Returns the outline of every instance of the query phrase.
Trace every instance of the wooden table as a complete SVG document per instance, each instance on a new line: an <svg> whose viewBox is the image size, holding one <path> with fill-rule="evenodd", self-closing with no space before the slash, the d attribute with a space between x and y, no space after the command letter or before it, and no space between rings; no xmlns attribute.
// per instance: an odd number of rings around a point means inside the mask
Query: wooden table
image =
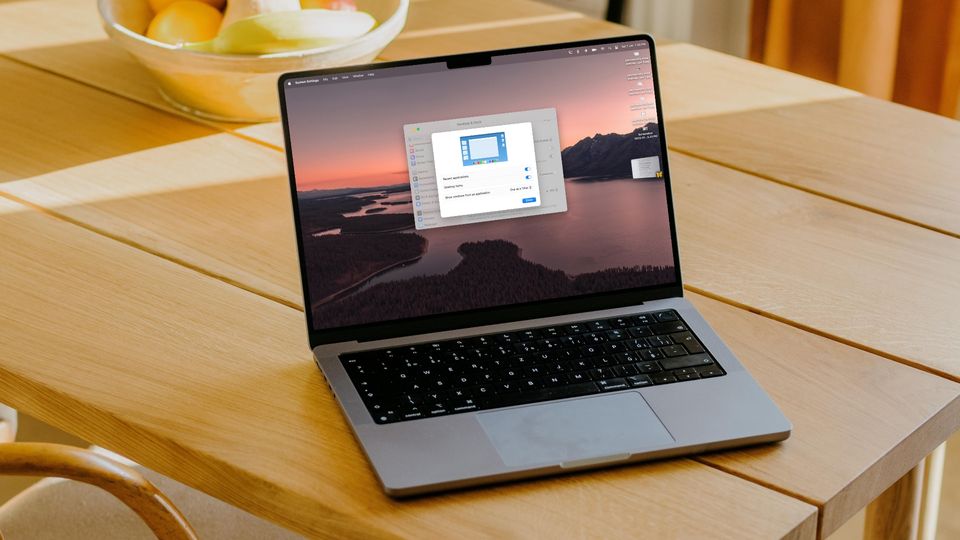
<svg viewBox="0 0 960 540"><path fill-rule="evenodd" d="M321 378L306 344L279 126L221 124L180 116L161 100L144 70L104 36L92 2L77 0L19 0L0 5L0 400L247 510L314 537L825 537L890 487L910 487L913 468L960 426L960 204L960 124L687 44L665 44L659 49L665 113L687 293L796 426L793 437L781 444L397 502L384 496ZM630 33L629 29L530 1L420 0L413 4L406 30L381 56L390 59ZM890 490L875 505L901 501L895 510L909 509L912 499ZM904 523L875 520L880 528Z"/></svg>

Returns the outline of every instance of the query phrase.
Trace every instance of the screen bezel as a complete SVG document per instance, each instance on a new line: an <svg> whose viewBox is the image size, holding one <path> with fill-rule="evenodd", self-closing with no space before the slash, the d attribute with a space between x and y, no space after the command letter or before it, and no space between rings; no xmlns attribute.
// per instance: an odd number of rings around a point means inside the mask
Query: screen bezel
<svg viewBox="0 0 960 540"><path fill-rule="evenodd" d="M653 38L645 33L625 36L489 51L287 73L280 76L278 86L289 182L297 241L305 313L310 346L350 341L369 341L449 330L454 329L637 305L647 301L682 296L682 282L665 131L662 110L656 53ZM312 311L309 307L309 292L296 182L285 97L286 80L303 77L377 70L422 64L446 62L450 69L489 65L493 57L585 46L612 44L632 41L646 41L649 49L659 130L662 164L676 279L674 283L536 301L513 305L492 307L323 329L315 329Z"/></svg>

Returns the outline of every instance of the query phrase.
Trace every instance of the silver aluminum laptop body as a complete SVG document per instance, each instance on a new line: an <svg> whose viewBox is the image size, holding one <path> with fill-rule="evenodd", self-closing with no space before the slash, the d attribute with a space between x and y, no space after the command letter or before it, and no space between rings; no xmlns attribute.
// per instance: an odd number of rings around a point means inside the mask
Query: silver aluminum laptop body
<svg viewBox="0 0 960 540"><path fill-rule="evenodd" d="M400 497L467 486L546 475L782 440L790 436L791 424L691 304L681 296L652 300L629 306L479 326L368 341L351 340L315 346L313 353L387 494ZM338 357L342 353L386 348L650 312L674 308L726 372L725 376L503 408L383 424L375 423Z"/></svg>

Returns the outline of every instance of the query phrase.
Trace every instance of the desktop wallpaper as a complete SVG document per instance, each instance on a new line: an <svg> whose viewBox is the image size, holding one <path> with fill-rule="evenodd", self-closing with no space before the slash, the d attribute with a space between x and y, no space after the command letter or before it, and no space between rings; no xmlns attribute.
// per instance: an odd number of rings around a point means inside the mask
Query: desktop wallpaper
<svg viewBox="0 0 960 540"><path fill-rule="evenodd" d="M307 271L307 308L313 311L315 329L331 328L676 282L664 179L633 179L630 160L660 154L659 125L652 93L640 89L652 87L648 49L638 49L649 61L638 66L633 52L572 56L300 88L286 91L287 113ZM416 231L402 128L405 124L543 108L556 108L567 204L565 212Z"/></svg>

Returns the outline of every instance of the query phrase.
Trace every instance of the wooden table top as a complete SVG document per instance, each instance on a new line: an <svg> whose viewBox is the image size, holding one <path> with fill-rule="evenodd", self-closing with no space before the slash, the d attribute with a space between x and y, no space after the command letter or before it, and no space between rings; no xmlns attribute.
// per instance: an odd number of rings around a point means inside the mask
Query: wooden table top
<svg viewBox="0 0 960 540"><path fill-rule="evenodd" d="M162 101L144 70L104 36L93 5L82 0L0 1L0 255L0 400L259 515L314 537L411 537L480 534L502 537L542 536L819 537L835 530L960 427L960 348L953 336L960 320L960 167L960 124L687 44L664 44L658 49L666 125L687 294L796 426L791 438L780 444L396 502L384 496L313 363L306 343L282 143L277 124L241 125L202 121L177 114ZM390 59L630 33L630 29L529 1L421 0L413 3L407 28L381 56Z"/></svg>

